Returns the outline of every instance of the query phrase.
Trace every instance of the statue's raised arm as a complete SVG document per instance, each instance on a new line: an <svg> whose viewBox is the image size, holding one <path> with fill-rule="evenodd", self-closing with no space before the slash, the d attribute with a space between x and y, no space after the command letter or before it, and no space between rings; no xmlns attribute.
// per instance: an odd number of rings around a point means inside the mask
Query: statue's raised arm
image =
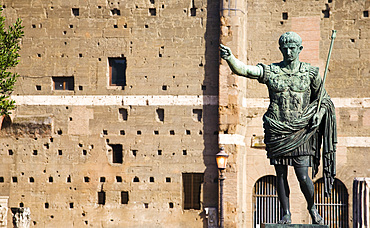
<svg viewBox="0 0 370 228"><path fill-rule="evenodd" d="M229 47L220 44L220 49L221 57L225 60L226 60L232 72L238 75L243 76L254 79L258 79L262 74L264 69L260 66L255 66L247 65L242 62L235 57L232 53Z"/></svg>

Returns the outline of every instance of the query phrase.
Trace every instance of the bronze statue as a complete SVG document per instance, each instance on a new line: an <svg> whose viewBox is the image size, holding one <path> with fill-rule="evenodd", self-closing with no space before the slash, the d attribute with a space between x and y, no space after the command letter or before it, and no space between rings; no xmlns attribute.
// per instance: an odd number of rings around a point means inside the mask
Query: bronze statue
<svg viewBox="0 0 370 228"><path fill-rule="evenodd" d="M324 224L324 220L319 214L314 203L314 185L308 174L308 167L312 167L313 176L317 173L320 160L320 148L323 143L323 154L325 189L326 195L330 194L335 175L336 125L334 106L325 90L320 76L318 67L299 61L299 55L303 48L301 36L293 32L287 32L279 38L279 48L283 56L283 62L266 65L260 63L256 66L246 65L232 55L230 48L220 44L221 57L226 60L233 73L238 75L257 80L268 87L270 102L267 112L263 116L267 156L270 160L270 164L274 165L277 177L277 189L279 200L283 209L283 218L277 223L286 224L291 224L291 215L289 203L289 188L287 178L287 165L293 166L303 194L307 202L307 207L312 219L313 224Z"/></svg>

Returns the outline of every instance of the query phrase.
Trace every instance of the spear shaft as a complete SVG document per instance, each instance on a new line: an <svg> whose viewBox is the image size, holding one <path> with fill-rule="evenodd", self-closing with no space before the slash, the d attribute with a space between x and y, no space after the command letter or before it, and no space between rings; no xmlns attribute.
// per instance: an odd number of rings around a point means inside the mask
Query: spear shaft
<svg viewBox="0 0 370 228"><path fill-rule="evenodd" d="M320 108L323 95L325 82L326 80L329 64L330 59L333 46L334 40L336 37L336 30L332 30L331 42L327 59L326 63L325 72L324 70L324 75L319 95L320 94L317 110L317 114L320 110Z"/></svg>

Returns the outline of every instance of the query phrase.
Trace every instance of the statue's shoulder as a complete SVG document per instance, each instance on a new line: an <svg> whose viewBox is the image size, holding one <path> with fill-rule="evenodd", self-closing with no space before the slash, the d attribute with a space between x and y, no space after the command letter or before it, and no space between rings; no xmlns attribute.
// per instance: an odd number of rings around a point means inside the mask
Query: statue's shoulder
<svg viewBox="0 0 370 228"><path fill-rule="evenodd" d="M303 62L301 62L300 71L301 73L305 72L309 72L309 75L312 77L317 77L319 74L319 67L313 66L309 63Z"/></svg>
<svg viewBox="0 0 370 228"><path fill-rule="evenodd" d="M280 63L272 63L269 65L268 66L270 72L277 74L279 74L283 65L283 62L278 62Z"/></svg>

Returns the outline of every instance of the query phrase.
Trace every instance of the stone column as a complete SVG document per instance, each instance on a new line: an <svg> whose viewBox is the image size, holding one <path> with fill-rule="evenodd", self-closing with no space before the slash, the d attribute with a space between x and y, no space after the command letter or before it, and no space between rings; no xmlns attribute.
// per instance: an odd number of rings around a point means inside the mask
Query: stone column
<svg viewBox="0 0 370 228"><path fill-rule="evenodd" d="M246 79L232 74L226 62L222 59L219 70L219 142L220 146L224 146L225 150L229 155L228 164L224 174L225 178L224 185L223 203L224 211L224 227L232 228L235 227L247 227L246 218L246 212L247 208L246 199L246 163L245 130L245 109L243 106L243 98L246 88ZM246 29L247 25L247 1L241 0L221 0L221 26L220 43L230 47L234 55L242 61L246 63L246 59L247 33Z"/></svg>
<svg viewBox="0 0 370 228"><path fill-rule="evenodd" d="M16 228L29 228L30 226L30 209L28 208L11 208L11 210L13 214L13 227Z"/></svg>

